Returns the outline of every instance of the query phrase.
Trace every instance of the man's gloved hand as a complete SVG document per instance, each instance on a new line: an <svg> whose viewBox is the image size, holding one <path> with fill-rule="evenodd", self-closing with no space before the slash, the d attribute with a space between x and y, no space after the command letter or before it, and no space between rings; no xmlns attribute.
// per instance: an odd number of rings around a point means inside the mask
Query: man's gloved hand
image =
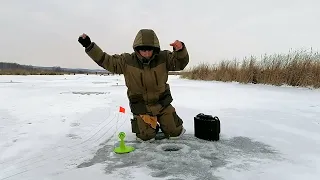
<svg viewBox="0 0 320 180"><path fill-rule="evenodd" d="M182 49L183 47L183 43L181 41L177 40L176 41L170 44L170 46L172 46L174 50L174 51L178 51Z"/></svg>
<svg viewBox="0 0 320 180"><path fill-rule="evenodd" d="M78 41L84 48L90 47L89 46L91 43L90 37L87 35L83 33L83 34L79 36Z"/></svg>

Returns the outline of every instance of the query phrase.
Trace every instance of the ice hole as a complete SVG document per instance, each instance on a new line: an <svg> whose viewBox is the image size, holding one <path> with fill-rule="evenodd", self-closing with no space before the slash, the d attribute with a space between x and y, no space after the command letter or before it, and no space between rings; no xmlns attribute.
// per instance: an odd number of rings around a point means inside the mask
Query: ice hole
<svg viewBox="0 0 320 180"><path fill-rule="evenodd" d="M168 145L164 145L162 148L162 150L167 151L178 151L183 148L178 145L172 144L166 144Z"/></svg>

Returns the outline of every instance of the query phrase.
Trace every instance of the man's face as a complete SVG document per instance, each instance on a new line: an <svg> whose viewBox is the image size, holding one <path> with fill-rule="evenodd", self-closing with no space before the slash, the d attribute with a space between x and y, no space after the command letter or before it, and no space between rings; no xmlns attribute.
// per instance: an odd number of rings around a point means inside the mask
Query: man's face
<svg viewBox="0 0 320 180"><path fill-rule="evenodd" d="M147 59L150 59L151 58L153 54L153 50L139 50L139 52L141 55L142 56Z"/></svg>
<svg viewBox="0 0 320 180"><path fill-rule="evenodd" d="M155 48L148 46L141 46L137 47L137 49L141 56L142 56L147 59L150 59L151 58L153 54L153 49Z"/></svg>

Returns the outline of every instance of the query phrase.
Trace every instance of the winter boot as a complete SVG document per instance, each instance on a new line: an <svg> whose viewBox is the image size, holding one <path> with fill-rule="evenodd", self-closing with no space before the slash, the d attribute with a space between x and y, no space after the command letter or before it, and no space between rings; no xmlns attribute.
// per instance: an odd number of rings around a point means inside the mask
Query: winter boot
<svg viewBox="0 0 320 180"><path fill-rule="evenodd" d="M155 138L150 139L145 141L141 139L138 137L136 137L136 140L140 142L151 142L155 141Z"/></svg>
<svg viewBox="0 0 320 180"><path fill-rule="evenodd" d="M169 139L173 140L180 139L182 136L186 131L187 130L183 127L182 126L182 130L179 136L173 137L169 137Z"/></svg>

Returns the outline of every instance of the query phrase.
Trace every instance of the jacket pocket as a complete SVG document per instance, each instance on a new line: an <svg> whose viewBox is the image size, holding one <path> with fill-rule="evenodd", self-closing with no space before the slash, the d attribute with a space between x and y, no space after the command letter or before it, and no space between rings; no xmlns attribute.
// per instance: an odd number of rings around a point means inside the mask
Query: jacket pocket
<svg viewBox="0 0 320 180"><path fill-rule="evenodd" d="M157 75L155 70L154 73L156 84L158 87L158 80Z"/></svg>
<svg viewBox="0 0 320 180"><path fill-rule="evenodd" d="M134 114L145 114L147 113L147 109L146 104L143 98L143 95L141 94L135 94L137 95L133 95L129 96L129 103L131 111Z"/></svg>

